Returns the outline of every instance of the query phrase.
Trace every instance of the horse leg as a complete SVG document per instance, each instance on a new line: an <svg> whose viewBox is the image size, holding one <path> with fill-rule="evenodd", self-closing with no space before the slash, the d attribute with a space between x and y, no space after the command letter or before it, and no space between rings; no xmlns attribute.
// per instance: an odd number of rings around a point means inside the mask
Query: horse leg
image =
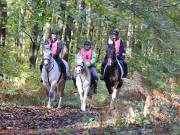
<svg viewBox="0 0 180 135"><path fill-rule="evenodd" d="M62 97L64 92L65 82L63 79L62 82L58 84L58 88L57 86L58 89L57 89L59 93L59 98L58 107L56 108L61 108Z"/></svg>
<svg viewBox="0 0 180 135"><path fill-rule="evenodd" d="M78 87L78 91L80 96L81 108L82 111L83 101L83 90L81 88L81 91Z"/></svg>
<svg viewBox="0 0 180 135"><path fill-rule="evenodd" d="M47 108L51 108L52 101L56 98L55 97L54 91L56 87L56 82L52 82L51 86L48 97L49 97L48 102Z"/></svg>
<svg viewBox="0 0 180 135"><path fill-rule="evenodd" d="M44 81L42 84L43 88L45 91L47 96L48 96L49 88L49 87Z"/></svg>
<svg viewBox="0 0 180 135"><path fill-rule="evenodd" d="M82 111L86 111L86 102L87 98L90 85L86 87L84 91L83 101L82 104L82 108L81 109Z"/></svg>
<svg viewBox="0 0 180 135"><path fill-rule="evenodd" d="M82 108L83 98L83 94L82 83L80 79L81 78L76 78L76 84L80 98L81 104L81 110Z"/></svg>
<svg viewBox="0 0 180 135"><path fill-rule="evenodd" d="M106 82L106 86L108 90L109 95L111 95L113 93L112 90L111 85L110 87L109 82Z"/></svg>
<svg viewBox="0 0 180 135"><path fill-rule="evenodd" d="M112 100L111 98L110 107L112 110L114 107L114 105L113 104L117 96L118 91L119 90L113 87Z"/></svg>

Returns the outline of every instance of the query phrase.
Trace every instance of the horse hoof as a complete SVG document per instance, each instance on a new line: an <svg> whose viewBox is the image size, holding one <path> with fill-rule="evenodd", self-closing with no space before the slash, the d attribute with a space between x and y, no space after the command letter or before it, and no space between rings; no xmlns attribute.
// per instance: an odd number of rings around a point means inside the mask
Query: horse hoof
<svg viewBox="0 0 180 135"><path fill-rule="evenodd" d="M52 106L47 106L48 109L52 108L50 107Z"/></svg>
<svg viewBox="0 0 180 135"><path fill-rule="evenodd" d="M81 107L81 111L85 111L87 110L83 107Z"/></svg>
<svg viewBox="0 0 180 135"><path fill-rule="evenodd" d="M61 109L62 107L63 106L58 106L57 109Z"/></svg>
<svg viewBox="0 0 180 135"><path fill-rule="evenodd" d="M114 106L110 106L110 110L114 110L116 108Z"/></svg>
<svg viewBox="0 0 180 135"><path fill-rule="evenodd" d="M82 112L83 110L83 112L87 110L83 109L81 109Z"/></svg>

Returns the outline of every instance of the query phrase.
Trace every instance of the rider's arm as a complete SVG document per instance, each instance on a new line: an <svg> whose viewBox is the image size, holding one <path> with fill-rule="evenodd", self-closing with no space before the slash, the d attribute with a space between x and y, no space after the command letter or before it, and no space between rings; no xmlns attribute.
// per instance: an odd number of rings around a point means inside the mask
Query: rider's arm
<svg viewBox="0 0 180 135"><path fill-rule="evenodd" d="M90 62L90 65L95 65L96 63L96 54L94 50L93 50L92 54L92 58Z"/></svg>

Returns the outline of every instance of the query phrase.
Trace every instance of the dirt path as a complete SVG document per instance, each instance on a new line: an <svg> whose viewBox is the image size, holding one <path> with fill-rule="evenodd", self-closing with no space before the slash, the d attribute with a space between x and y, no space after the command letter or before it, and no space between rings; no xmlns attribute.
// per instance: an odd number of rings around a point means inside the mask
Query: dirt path
<svg viewBox="0 0 180 135"><path fill-rule="evenodd" d="M79 134L83 131L84 121L83 117L89 117L98 115L97 111L93 110L88 110L87 112L83 112L78 109L67 108L55 109L50 109L48 110L47 108L43 107L25 106L27 107L10 107L0 108L0 134L39 134L43 133L48 134L62 133L66 130L71 130L72 135L73 134Z"/></svg>

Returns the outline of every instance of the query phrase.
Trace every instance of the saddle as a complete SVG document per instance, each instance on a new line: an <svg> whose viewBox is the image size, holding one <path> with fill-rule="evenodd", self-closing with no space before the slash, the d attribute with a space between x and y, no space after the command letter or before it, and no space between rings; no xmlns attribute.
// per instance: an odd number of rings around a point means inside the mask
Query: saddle
<svg viewBox="0 0 180 135"><path fill-rule="evenodd" d="M58 65L60 73L61 71L65 76L66 74L66 69L65 65L62 60L56 60L56 61Z"/></svg>
<svg viewBox="0 0 180 135"><path fill-rule="evenodd" d="M116 62L115 62L118 66L119 73L120 71L122 73L121 77L122 79L125 72L125 68L123 60L118 61L120 60L116 60ZM107 64L106 64L103 71L103 76L104 78L105 69L106 71ZM120 75L119 74L119 76L120 76Z"/></svg>

